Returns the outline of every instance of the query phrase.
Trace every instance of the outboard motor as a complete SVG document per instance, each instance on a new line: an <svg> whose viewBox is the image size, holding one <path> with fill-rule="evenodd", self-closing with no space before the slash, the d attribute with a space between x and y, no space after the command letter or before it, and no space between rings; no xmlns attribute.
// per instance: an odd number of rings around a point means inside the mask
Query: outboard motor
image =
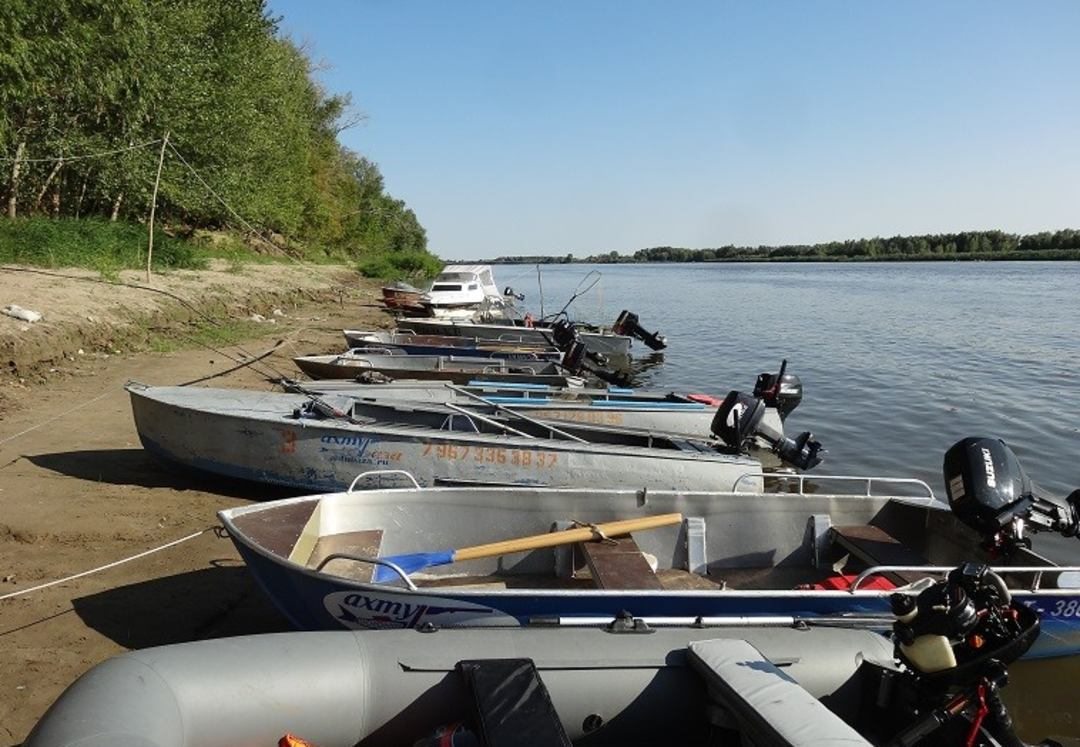
<svg viewBox="0 0 1080 747"><path fill-rule="evenodd" d="M614 386L625 387L632 385L632 378L629 372L621 371L607 368L602 365L595 365L587 362L586 358L592 358L593 354L586 350L584 343L576 340L567 347L560 363L562 367L576 374L586 372Z"/></svg>
<svg viewBox="0 0 1080 747"><path fill-rule="evenodd" d="M776 408L782 421L801 403L803 396L803 387L800 379L796 375L786 373L787 360L783 359L778 373L774 374L766 372L761 373L757 378L753 392L755 397L761 397L767 405Z"/></svg>
<svg viewBox="0 0 1080 747"><path fill-rule="evenodd" d="M576 344L581 344L577 329L575 324L565 319L559 319L550 327L551 335L549 341L559 350L565 354ZM608 359L602 354L588 349L582 344L583 355L598 366L603 367L608 365ZM599 379L603 377L598 375Z"/></svg>
<svg viewBox="0 0 1080 747"><path fill-rule="evenodd" d="M1040 626L1038 613L1026 605L1014 602L1004 582L988 566L967 562L916 595L899 591L890 598L895 619L893 627L897 658L909 670L886 687L891 700L881 718L890 724L890 745L1000 745L1004 747L1022 747L1013 729L1012 721L998 691L1007 683L1006 665L1023 655L1037 638Z"/></svg>
<svg viewBox="0 0 1080 747"><path fill-rule="evenodd" d="M552 324L550 328L552 338L554 346L565 353L571 345L578 341L578 335L575 326L569 321L565 319L559 319Z"/></svg>
<svg viewBox="0 0 1080 747"><path fill-rule="evenodd" d="M649 332L640 326L638 316L628 310L623 310L612 327L614 334L632 336L642 341L651 349L656 351L665 349L667 345L666 338L658 333Z"/></svg>
<svg viewBox="0 0 1080 747"><path fill-rule="evenodd" d="M1030 540L1025 537L1025 527L1034 532L1052 531L1067 537L1080 535L1080 490L1073 491L1065 500L1043 494L1029 478L1013 452L1001 439L984 437L968 437L954 444L944 455L943 472L949 504L954 514L964 523L983 534L988 548L1008 555L1023 547L1030 547Z"/></svg>
<svg viewBox="0 0 1080 747"><path fill-rule="evenodd" d="M526 297L524 293L516 293L511 286L506 286L503 291L503 297L518 301L524 301Z"/></svg>
<svg viewBox="0 0 1080 747"><path fill-rule="evenodd" d="M820 442L814 440L812 432L804 432L794 439L788 437L765 421L766 402L763 398L732 390L720 405L710 427L711 432L728 446L740 452L747 448L756 439L761 439L784 462L800 470L808 470L820 463L824 457Z"/></svg>

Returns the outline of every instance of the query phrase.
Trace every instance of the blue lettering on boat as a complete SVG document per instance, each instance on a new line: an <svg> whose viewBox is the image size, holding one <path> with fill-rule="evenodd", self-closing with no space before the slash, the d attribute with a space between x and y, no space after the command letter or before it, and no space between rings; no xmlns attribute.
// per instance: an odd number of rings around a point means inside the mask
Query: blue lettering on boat
<svg viewBox="0 0 1080 747"><path fill-rule="evenodd" d="M331 445L351 447L356 447L356 457L362 457L370 446L378 443L378 439L364 436L348 435L325 435L320 438L321 443Z"/></svg>
<svg viewBox="0 0 1080 747"><path fill-rule="evenodd" d="M479 615L485 617L492 616L495 611L488 607L461 602L450 605L438 604L440 600L424 599L435 604L399 601L357 592L331 593L323 600L326 607L342 626L349 628L384 628L388 627L403 628L417 627L424 619L450 614Z"/></svg>

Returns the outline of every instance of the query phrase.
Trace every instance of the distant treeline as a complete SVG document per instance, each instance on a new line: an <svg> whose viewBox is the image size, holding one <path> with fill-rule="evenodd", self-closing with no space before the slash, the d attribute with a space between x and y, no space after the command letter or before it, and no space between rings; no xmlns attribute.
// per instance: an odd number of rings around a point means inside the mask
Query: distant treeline
<svg viewBox="0 0 1080 747"><path fill-rule="evenodd" d="M312 77L314 66L301 47L282 37L263 0L65 0L61 2L11 0L0 7L0 192L7 217L41 216L146 221L163 138L169 135L155 217L178 230L226 227L266 235L298 252L371 260L391 255L404 266L439 265L426 251L426 233L411 209L387 194L377 165L338 144L337 134L358 121L347 96L327 94Z"/></svg>
<svg viewBox="0 0 1080 747"><path fill-rule="evenodd" d="M623 255L615 251L578 260L569 255L556 257L501 257L493 261L505 263L562 263L571 261L589 263L748 261L805 261L957 259L1080 259L1080 230L1066 229L1060 231L1021 235L995 231L987 231L884 238L863 239L807 245L741 247L730 245L716 248L694 249L666 246L638 250L631 255Z"/></svg>

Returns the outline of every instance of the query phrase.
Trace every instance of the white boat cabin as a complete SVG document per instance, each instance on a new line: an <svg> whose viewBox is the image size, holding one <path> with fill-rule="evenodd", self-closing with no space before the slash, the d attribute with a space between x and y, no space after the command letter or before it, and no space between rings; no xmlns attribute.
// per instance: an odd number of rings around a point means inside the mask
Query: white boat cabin
<svg viewBox="0 0 1080 747"><path fill-rule="evenodd" d="M502 300L501 294L494 281L491 267L487 265L446 265L433 282L429 290L423 297L422 303L437 317L445 312L473 312L490 299Z"/></svg>

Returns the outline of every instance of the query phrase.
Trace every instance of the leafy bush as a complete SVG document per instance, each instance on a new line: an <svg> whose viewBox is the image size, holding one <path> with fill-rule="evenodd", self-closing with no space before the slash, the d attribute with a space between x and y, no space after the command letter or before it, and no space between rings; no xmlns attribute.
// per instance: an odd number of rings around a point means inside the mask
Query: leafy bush
<svg viewBox="0 0 1080 747"><path fill-rule="evenodd" d="M368 256L359 262L358 269L365 277L384 279L415 279L432 277L440 271L442 264L438 258L426 252L406 251L408 252L387 252Z"/></svg>

